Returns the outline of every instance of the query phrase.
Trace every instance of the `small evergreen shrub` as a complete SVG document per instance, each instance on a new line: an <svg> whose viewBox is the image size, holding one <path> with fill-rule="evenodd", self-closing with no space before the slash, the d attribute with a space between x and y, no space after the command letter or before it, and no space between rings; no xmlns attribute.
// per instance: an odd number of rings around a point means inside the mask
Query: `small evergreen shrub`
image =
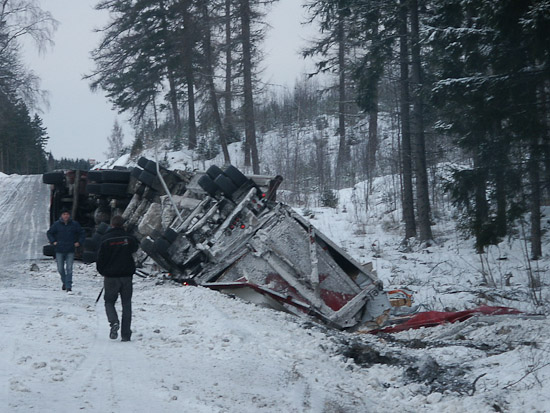
<svg viewBox="0 0 550 413"><path fill-rule="evenodd" d="M334 191L329 189L325 189L321 195L321 205L324 207L336 208L338 205L338 199Z"/></svg>

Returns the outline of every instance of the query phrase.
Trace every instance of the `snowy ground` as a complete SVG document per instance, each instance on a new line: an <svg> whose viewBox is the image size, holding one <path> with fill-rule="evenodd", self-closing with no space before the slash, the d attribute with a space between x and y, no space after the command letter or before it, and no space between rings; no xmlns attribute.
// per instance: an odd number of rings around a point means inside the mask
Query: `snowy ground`
<svg viewBox="0 0 550 413"><path fill-rule="evenodd" d="M63 293L53 260L38 259L47 223L47 193L36 184L41 177L0 177L0 241L3 246L0 257L1 380L0 409L7 412L51 411L130 412L466 412L550 412L550 323L546 318L509 316L474 318L462 323L377 336L332 331L305 320L255 306L203 288L177 286L156 277L145 278L135 277L133 342L110 341L102 303L94 304L103 282L92 266L75 263L74 296ZM382 206L361 212L350 199L359 195L343 191L338 210L314 208L314 224L361 262L371 261L387 287L407 287L415 292L415 304L434 310L472 308L480 304L507 305L531 313L548 313L547 289L538 290L543 305L536 305L526 278L526 264L519 241L508 241L488 254L484 262L472 252L470 242L459 239L450 224L439 224L434 228L439 243L428 248L414 247L400 252L398 219ZM532 266L544 285L548 285L548 256Z"/></svg>

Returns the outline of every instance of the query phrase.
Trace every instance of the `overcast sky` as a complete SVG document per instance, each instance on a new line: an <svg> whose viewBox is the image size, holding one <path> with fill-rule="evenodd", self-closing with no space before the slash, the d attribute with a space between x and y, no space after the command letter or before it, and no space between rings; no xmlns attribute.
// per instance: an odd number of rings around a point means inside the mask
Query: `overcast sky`
<svg viewBox="0 0 550 413"><path fill-rule="evenodd" d="M108 14L93 9L98 0L41 0L41 7L50 12L60 24L54 35L55 46L41 57L30 45L25 45L25 55L30 68L38 74L42 81L41 86L50 93L50 107L41 114L50 137L47 150L52 152L56 160L62 157L104 160L107 147L107 138L110 134L115 119L124 124L127 116L118 114L100 91L93 93L89 90L88 82L81 79L83 75L89 73L93 67L89 52L96 47L101 37L92 30L102 27L108 21ZM271 9L267 19L272 27L265 41L265 50L267 54L263 76L266 82L292 87L295 81L306 69L305 63L298 53L304 44L305 32L300 23L303 19L302 0L279 0ZM130 144L133 139L130 128L125 126L125 143Z"/></svg>

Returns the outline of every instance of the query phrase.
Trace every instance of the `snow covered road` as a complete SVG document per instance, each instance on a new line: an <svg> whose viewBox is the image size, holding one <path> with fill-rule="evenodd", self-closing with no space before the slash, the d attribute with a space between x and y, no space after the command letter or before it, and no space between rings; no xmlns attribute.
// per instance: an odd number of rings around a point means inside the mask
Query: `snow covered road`
<svg viewBox="0 0 550 413"><path fill-rule="evenodd" d="M135 284L133 340L130 344L110 340L102 303L94 304L102 279L96 275L92 267L77 262L75 270L75 296L61 291L53 260L39 262L40 272L27 272L28 262L9 266L9 274L0 273L0 323L3 327L0 343L2 350L3 411L15 412L42 411L71 412L82 411L121 412L296 412L369 411L362 391L362 374L348 371L342 358L320 348L331 348L331 342L320 330L302 328L291 316L256 307L203 288L155 285L155 280L137 278Z"/></svg>

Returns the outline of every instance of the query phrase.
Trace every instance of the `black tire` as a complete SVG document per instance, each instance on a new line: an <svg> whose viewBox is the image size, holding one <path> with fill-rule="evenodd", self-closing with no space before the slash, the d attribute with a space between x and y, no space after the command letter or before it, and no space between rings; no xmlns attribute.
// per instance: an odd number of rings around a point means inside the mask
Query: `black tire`
<svg viewBox="0 0 550 413"><path fill-rule="evenodd" d="M154 175L157 175L157 171L156 162L149 160L143 169Z"/></svg>
<svg viewBox="0 0 550 413"><path fill-rule="evenodd" d="M156 252L155 248L155 244L151 239L146 237L147 238L143 238L140 244L141 249L148 255L150 256L154 256Z"/></svg>
<svg viewBox="0 0 550 413"><path fill-rule="evenodd" d="M84 251L96 251L99 249L101 237L99 234L95 234L94 236L86 238L83 245Z"/></svg>
<svg viewBox="0 0 550 413"><path fill-rule="evenodd" d="M140 175L142 171L142 169L137 167L134 167L131 171L131 176L136 177L134 178L139 178Z"/></svg>
<svg viewBox="0 0 550 413"><path fill-rule="evenodd" d="M51 245L52 244L48 244L43 246L43 255L53 257L55 257L55 246Z"/></svg>
<svg viewBox="0 0 550 413"><path fill-rule="evenodd" d="M178 232L177 232L171 228L167 228L162 236L171 243L175 242L178 236Z"/></svg>
<svg viewBox="0 0 550 413"><path fill-rule="evenodd" d="M130 202L130 199L126 198L122 199L116 199L114 203L114 207L117 208L122 211L126 209Z"/></svg>
<svg viewBox="0 0 550 413"><path fill-rule="evenodd" d="M248 182L248 178L238 169L232 165L230 165L225 169L224 174L228 177L229 177L234 184L239 188Z"/></svg>
<svg viewBox="0 0 550 413"><path fill-rule="evenodd" d="M142 197L146 188L147 187L143 184L138 184L137 188L136 186L135 194L136 194L141 197Z"/></svg>
<svg viewBox="0 0 550 413"><path fill-rule="evenodd" d="M91 170L87 172L87 178L88 182L93 182L100 183L102 178L102 171L96 170Z"/></svg>
<svg viewBox="0 0 550 413"><path fill-rule="evenodd" d="M107 222L103 222L99 224L96 229L96 233L101 235L105 234L108 230L109 228L109 224L105 223Z"/></svg>
<svg viewBox="0 0 550 413"><path fill-rule="evenodd" d="M82 261L86 264L90 264L97 261L97 252L95 251L84 251L82 254Z"/></svg>
<svg viewBox="0 0 550 413"><path fill-rule="evenodd" d="M140 244L143 251L156 262L169 272L173 267L174 269L174 265L163 257L163 256L156 251L156 242L152 241L151 239L146 237L142 240Z"/></svg>
<svg viewBox="0 0 550 413"><path fill-rule="evenodd" d="M215 196L218 190L219 189L211 178L207 175L204 175L200 177L198 181L198 185L208 194L213 197Z"/></svg>
<svg viewBox="0 0 550 413"><path fill-rule="evenodd" d="M160 238L155 241L155 250L162 256L166 258L170 258L168 252L168 250L171 245L169 241L164 238Z"/></svg>
<svg viewBox="0 0 550 413"><path fill-rule="evenodd" d="M235 185L227 176L223 175L218 175L214 182L222 191L227 197L231 197L234 192L238 189Z"/></svg>
<svg viewBox="0 0 550 413"><path fill-rule="evenodd" d="M106 171L102 171L102 182L119 183L128 183L130 179L130 172L128 171L114 170L104 170Z"/></svg>
<svg viewBox="0 0 550 413"><path fill-rule="evenodd" d="M97 194L97 195L101 194L101 185L103 184L97 183L88 183L86 187L86 190L88 194Z"/></svg>
<svg viewBox="0 0 550 413"><path fill-rule="evenodd" d="M151 188L149 188L149 190L144 192L144 198L149 201L153 202L157 196L158 194L159 193L155 190Z"/></svg>
<svg viewBox="0 0 550 413"><path fill-rule="evenodd" d="M149 160L148 159L144 157L140 157L137 162L138 166L139 166L143 169Z"/></svg>
<svg viewBox="0 0 550 413"><path fill-rule="evenodd" d="M101 186L101 194L103 195L120 196L127 196L128 194L128 186L127 184L119 183L102 183Z"/></svg>
<svg viewBox="0 0 550 413"><path fill-rule="evenodd" d="M54 171L56 172L51 172L43 174L43 183L46 184L52 184L54 185L63 183L65 178L65 173L62 171Z"/></svg>
<svg viewBox="0 0 550 413"><path fill-rule="evenodd" d="M98 250L101 244L102 235L96 232L96 233L93 234L91 238L92 238L93 242L94 242L96 243Z"/></svg>
<svg viewBox="0 0 550 413"><path fill-rule="evenodd" d="M150 237L151 238L156 241L158 239L162 238L163 234L162 232L156 229L155 229L151 232Z"/></svg>
<svg viewBox="0 0 550 413"><path fill-rule="evenodd" d="M213 180L215 180L219 175L223 174L223 172L219 167L215 165L211 165L206 172L209 177Z"/></svg>
<svg viewBox="0 0 550 413"><path fill-rule="evenodd" d="M156 179L156 175L152 174L146 170L143 170L140 175L138 179L146 185L152 187L155 183Z"/></svg>

